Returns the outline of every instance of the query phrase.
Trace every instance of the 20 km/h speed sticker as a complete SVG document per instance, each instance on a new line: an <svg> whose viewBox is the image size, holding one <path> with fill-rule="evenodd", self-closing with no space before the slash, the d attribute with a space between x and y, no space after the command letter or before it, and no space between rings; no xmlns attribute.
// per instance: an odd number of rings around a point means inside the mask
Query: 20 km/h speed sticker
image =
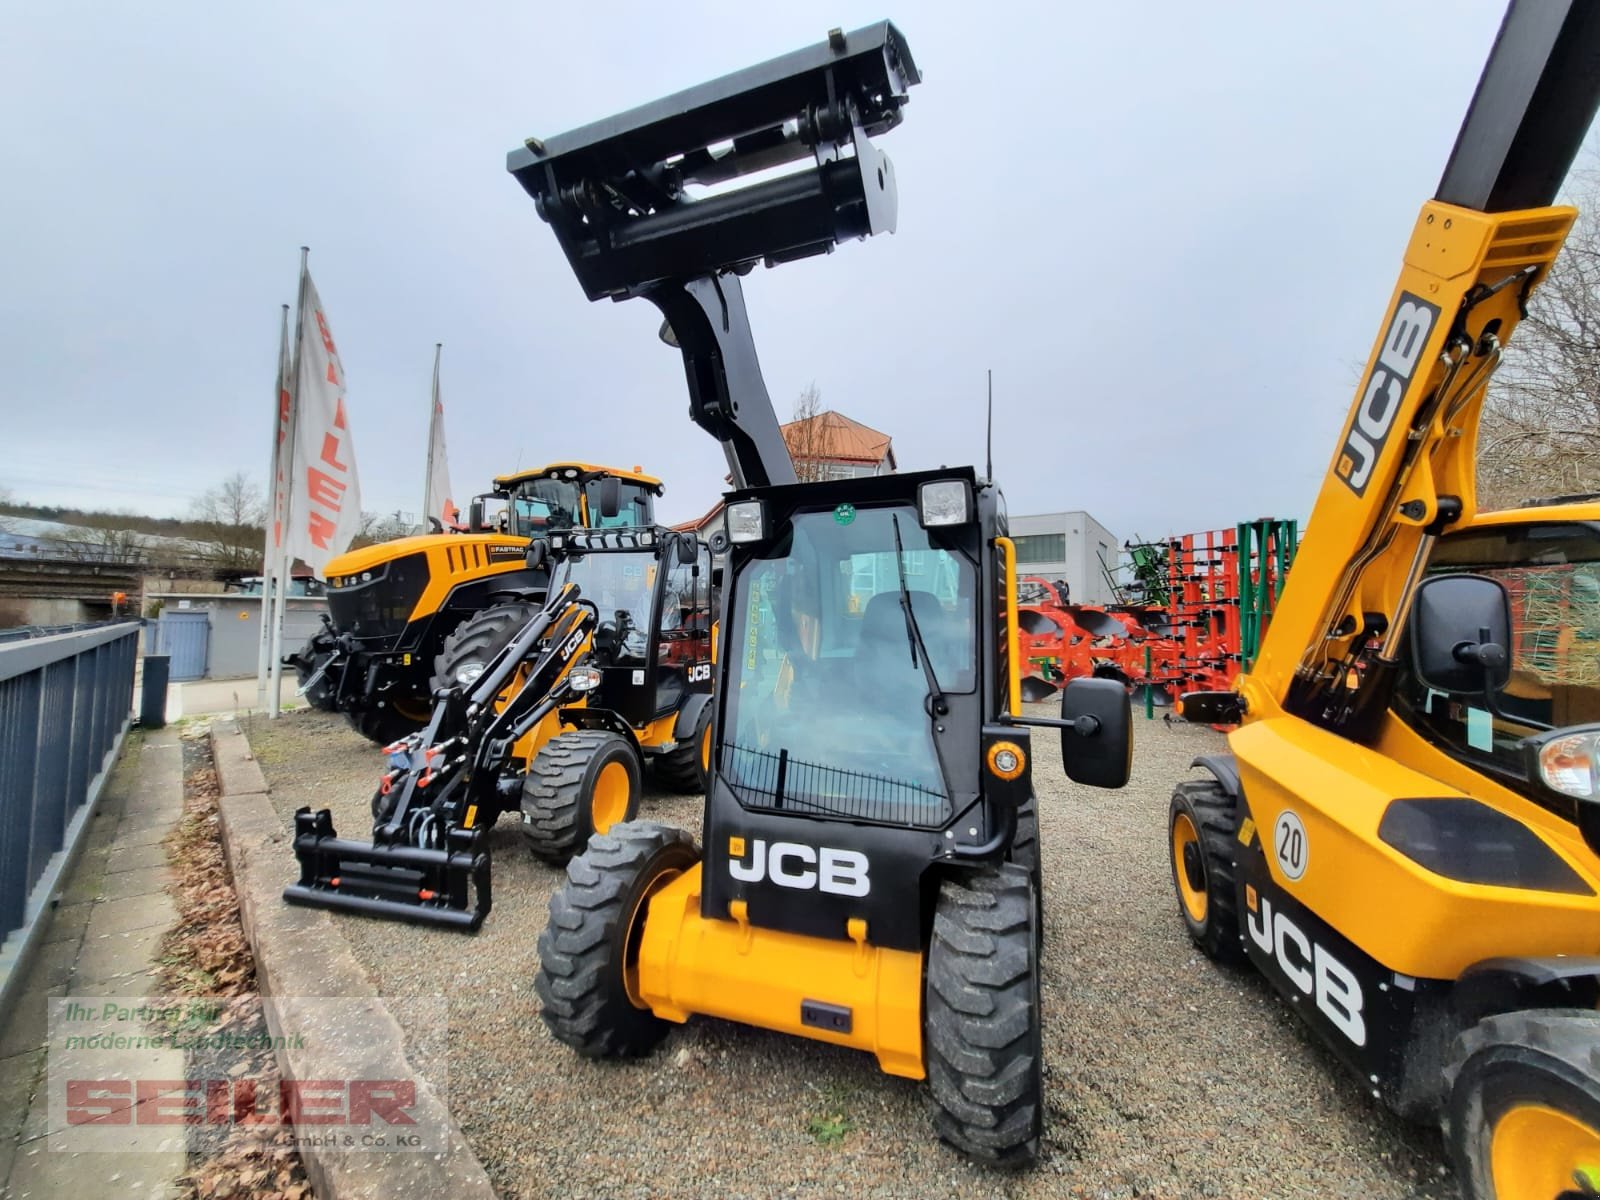
<svg viewBox="0 0 1600 1200"><path fill-rule="evenodd" d="M1273 836L1273 846L1278 865L1285 876L1292 881L1298 881L1305 872L1309 856L1309 846L1304 824L1295 812L1285 809L1276 820Z"/></svg>

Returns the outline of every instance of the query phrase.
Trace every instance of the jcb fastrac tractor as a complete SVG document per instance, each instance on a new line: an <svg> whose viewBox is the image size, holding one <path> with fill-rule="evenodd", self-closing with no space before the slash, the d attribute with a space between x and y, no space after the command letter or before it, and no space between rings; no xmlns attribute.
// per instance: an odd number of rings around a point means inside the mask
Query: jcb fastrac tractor
<svg viewBox="0 0 1600 1200"><path fill-rule="evenodd" d="M1178 786L1170 808L1171 869L1183 918L1194 941L1212 959L1255 966L1379 1099L1408 1118L1441 1121L1468 1200L1553 1200L1600 1195L1600 650L1600 505L1592 499L1486 514L1475 503L1476 446L1483 393L1532 295L1558 256L1576 212L1550 205L1600 100L1600 4L1518 0L1509 10L1435 196L1422 207L1360 388L1257 663L1229 692L1184 696L1186 718L1240 722L1225 754L1196 761L1208 775Z"/></svg>
<svg viewBox="0 0 1600 1200"><path fill-rule="evenodd" d="M510 600L543 601L549 571L527 561L530 542L569 528L649 526L654 522L654 497L662 493L660 480L639 472L575 462L560 462L494 479L492 492L471 502L467 531L402 538L352 551L331 560L326 569L329 610L322 629L284 663L297 669L303 694L319 709L345 712L357 731L382 746L419 729L428 721L434 689L444 684L446 659L469 672L484 661L481 651L498 649L501 643L477 644L477 659L459 654L463 621L490 605ZM498 503L501 510L493 521L485 519L485 500Z"/></svg>
<svg viewBox="0 0 1600 1200"><path fill-rule="evenodd" d="M798 484L758 366L739 277L760 261L783 262L893 228L896 202L891 166L869 139L896 126L917 71L904 38L887 22L821 44L511 154L508 166L550 224L590 299L644 297L665 314L664 338L683 352L692 419L724 444L735 488L726 498L726 560L704 843L662 824L625 822L592 839L552 901L535 987L555 1036L589 1057L643 1055L692 1014L710 1015L872 1052L884 1072L930 1082L940 1134L979 1160L1020 1165L1036 1156L1043 1118L1039 980L1039 877L1029 724L1060 729L1068 775L1104 787L1125 783L1130 755L1127 693L1116 682L1077 680L1064 690L1062 719L1020 716L1014 554L997 485L968 468ZM697 189L788 164L799 169L699 199Z"/></svg>
<svg viewBox="0 0 1600 1200"><path fill-rule="evenodd" d="M637 815L644 762L649 761L659 782L680 791L704 792L710 752L713 627L712 567L709 550L691 534L647 528L569 531L550 534L552 590L543 604L512 602L468 619L457 651L493 640L500 648L481 654L469 672L454 657L426 728L390 747L390 765L372 800L373 841L364 843L339 839L328 810L297 812L295 846L302 878L283 894L291 902L476 931L491 909L490 858L485 836L503 810L519 811L525 841L539 858L561 865L593 836Z"/></svg>

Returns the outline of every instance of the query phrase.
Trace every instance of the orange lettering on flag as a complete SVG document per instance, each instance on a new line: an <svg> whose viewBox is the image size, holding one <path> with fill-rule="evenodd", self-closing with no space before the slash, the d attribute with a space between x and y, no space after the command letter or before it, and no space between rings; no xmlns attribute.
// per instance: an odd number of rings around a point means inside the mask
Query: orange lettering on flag
<svg viewBox="0 0 1600 1200"><path fill-rule="evenodd" d="M315 468L307 468L307 493L311 501L331 509L336 513L340 511L342 494L347 485L343 482Z"/></svg>
<svg viewBox="0 0 1600 1200"><path fill-rule="evenodd" d="M347 427L344 404L342 394L336 398L336 410L334 422L335 428L342 429L346 429Z"/></svg>
<svg viewBox="0 0 1600 1200"><path fill-rule="evenodd" d="M337 531L334 523L319 513L309 513L308 526L308 532L313 542L321 549L326 549L330 547L329 538Z"/></svg>
<svg viewBox="0 0 1600 1200"><path fill-rule="evenodd" d="M349 470L346 465L338 461L337 457L339 446L339 440L331 433L325 433L320 458L326 463L336 469L342 471Z"/></svg>

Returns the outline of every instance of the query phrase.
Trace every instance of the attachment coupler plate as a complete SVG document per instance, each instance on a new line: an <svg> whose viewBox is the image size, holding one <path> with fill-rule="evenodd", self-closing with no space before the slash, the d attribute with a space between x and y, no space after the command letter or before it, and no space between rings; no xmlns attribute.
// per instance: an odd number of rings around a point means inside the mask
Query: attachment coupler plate
<svg viewBox="0 0 1600 1200"><path fill-rule="evenodd" d="M899 124L909 88L921 79L904 38L891 22L883 22L749 68L557 137L531 139L508 155L508 168L551 224L588 298L627 298L665 280L681 280L829 252L837 242L894 230L897 198L891 164L868 139ZM732 180L813 158L815 166L729 188Z"/></svg>

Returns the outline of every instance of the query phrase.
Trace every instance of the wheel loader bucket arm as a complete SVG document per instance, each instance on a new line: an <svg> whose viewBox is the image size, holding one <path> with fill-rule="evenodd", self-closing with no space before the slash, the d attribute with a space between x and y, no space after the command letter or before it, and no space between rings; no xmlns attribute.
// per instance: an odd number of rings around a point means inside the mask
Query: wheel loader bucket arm
<svg viewBox="0 0 1600 1200"><path fill-rule="evenodd" d="M760 262L770 265L831 251L835 244L894 230L898 206L892 166L870 139L900 123L909 88L921 79L903 35L886 21L761 64L557 137L531 139L508 156L508 170L534 199L590 299L645 297L667 318L662 337L682 351L692 419L723 443L735 489L794 483L796 474L758 364L738 277Z"/></svg>

